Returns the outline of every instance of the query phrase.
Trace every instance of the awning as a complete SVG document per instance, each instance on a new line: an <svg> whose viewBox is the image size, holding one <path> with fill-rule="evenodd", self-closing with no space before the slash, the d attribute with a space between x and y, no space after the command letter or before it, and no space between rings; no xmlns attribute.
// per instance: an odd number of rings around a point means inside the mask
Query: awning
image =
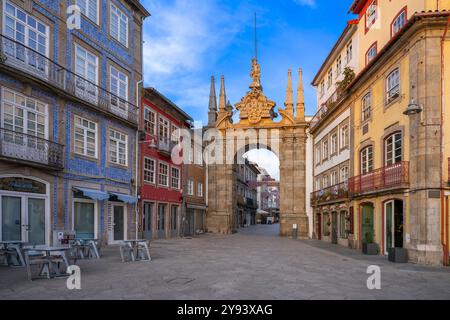
<svg viewBox="0 0 450 320"><path fill-rule="evenodd" d="M98 190L91 189L85 188L80 188L76 187L75 189L83 193L83 195L90 198L94 200L98 200L100 201L108 199L110 197L108 193Z"/></svg>
<svg viewBox="0 0 450 320"><path fill-rule="evenodd" d="M118 197L117 198L117 199L123 202L131 204L135 204L137 201L137 199L135 197L127 195L116 193L110 193L110 195Z"/></svg>

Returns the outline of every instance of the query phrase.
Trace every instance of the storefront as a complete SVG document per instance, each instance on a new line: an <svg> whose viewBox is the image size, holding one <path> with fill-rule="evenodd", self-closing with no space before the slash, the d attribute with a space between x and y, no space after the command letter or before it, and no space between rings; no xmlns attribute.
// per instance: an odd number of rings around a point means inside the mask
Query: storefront
<svg viewBox="0 0 450 320"><path fill-rule="evenodd" d="M49 183L33 177L9 176L2 176L0 179L0 241L21 241L34 244L49 244L51 224L50 219L50 208Z"/></svg>

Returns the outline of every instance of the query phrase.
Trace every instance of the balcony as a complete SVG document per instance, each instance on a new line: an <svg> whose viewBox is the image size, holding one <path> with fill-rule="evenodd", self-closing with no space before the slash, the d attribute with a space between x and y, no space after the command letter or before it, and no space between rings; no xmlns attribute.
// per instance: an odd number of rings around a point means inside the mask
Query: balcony
<svg viewBox="0 0 450 320"><path fill-rule="evenodd" d="M364 194L384 192L389 190L409 187L409 162L400 162L393 165L383 167L366 174L354 177L349 180L349 192L352 197Z"/></svg>
<svg viewBox="0 0 450 320"><path fill-rule="evenodd" d="M172 152L172 149L177 145L176 143L171 141L167 138L163 137L159 137L157 141L158 141L157 148L157 152L165 156L171 156Z"/></svg>
<svg viewBox="0 0 450 320"><path fill-rule="evenodd" d="M137 124L137 110L136 106L80 76L79 76L56 63L45 56L15 40L0 35L0 63L27 74L44 82L60 90L62 94L67 95L90 105L94 108L108 113L112 113L134 124Z"/></svg>
<svg viewBox="0 0 450 320"><path fill-rule="evenodd" d="M63 157L64 146L57 143L23 133L0 128L0 156L6 158L23 163L29 163L37 165L39 167L50 167L56 170L62 170L64 166Z"/></svg>
<svg viewBox="0 0 450 320"><path fill-rule="evenodd" d="M313 118L310 123L311 130L318 126L326 117L329 113L335 109L338 104L339 100L345 95L343 95L343 91L339 88L337 88L334 92L328 99L325 103L322 104L318 111Z"/></svg>
<svg viewBox="0 0 450 320"><path fill-rule="evenodd" d="M348 188L348 182L344 182L339 184L311 193L311 203L314 205L325 203L343 201L347 199L349 195Z"/></svg>

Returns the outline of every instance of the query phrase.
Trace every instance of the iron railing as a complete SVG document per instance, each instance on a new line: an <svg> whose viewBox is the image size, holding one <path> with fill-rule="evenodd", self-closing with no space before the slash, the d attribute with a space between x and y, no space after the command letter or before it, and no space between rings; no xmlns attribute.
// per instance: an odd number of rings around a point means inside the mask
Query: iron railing
<svg viewBox="0 0 450 320"><path fill-rule="evenodd" d="M366 193L379 192L395 188L409 187L409 162L400 162L392 165L383 167L366 174L353 177L349 179L349 192L351 196L355 196Z"/></svg>
<svg viewBox="0 0 450 320"><path fill-rule="evenodd" d="M343 182L333 186L311 193L311 202L314 204L324 203L329 202L343 200L347 199L349 195L348 190L348 182Z"/></svg>
<svg viewBox="0 0 450 320"><path fill-rule="evenodd" d="M0 128L0 154L2 157L34 163L50 167L54 169L63 169L64 165L64 146L54 142L28 134L23 133L2 128Z"/></svg>
<svg viewBox="0 0 450 320"><path fill-rule="evenodd" d="M322 121L324 119L325 119L328 114L335 109L338 104L338 102L343 96L343 91L339 88L337 88L332 95L328 98L326 102L321 105L318 111L314 116L310 123L310 126L311 130L318 126Z"/></svg>
<svg viewBox="0 0 450 320"><path fill-rule="evenodd" d="M54 86L68 94L94 106L96 108L116 115L137 125L138 118L136 106L125 100L106 90L94 83L76 74L65 68L38 52L12 39L0 34L0 64L4 64L19 70L32 76L40 79Z"/></svg>

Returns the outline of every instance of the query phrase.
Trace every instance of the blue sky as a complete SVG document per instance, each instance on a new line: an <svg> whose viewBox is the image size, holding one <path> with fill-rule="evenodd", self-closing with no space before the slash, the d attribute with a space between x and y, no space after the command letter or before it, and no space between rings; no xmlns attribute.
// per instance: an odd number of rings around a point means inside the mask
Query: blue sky
<svg viewBox="0 0 450 320"><path fill-rule="evenodd" d="M187 112L197 121L207 122L208 95L211 75L216 76L216 89L219 90L219 81L221 74L225 76L227 96L233 105L239 101L248 90L251 59L254 53L254 11L258 17L258 52L262 73L262 83L266 95L277 103L277 107L283 107L288 69L293 68L295 87L297 83L297 69L303 67L307 115L315 114L315 91L310 85L312 79L345 26L347 21L354 17L346 13L353 0L251 0L247 1L229 0L141 0L152 15L144 23L144 57L145 85L155 87Z"/></svg>

